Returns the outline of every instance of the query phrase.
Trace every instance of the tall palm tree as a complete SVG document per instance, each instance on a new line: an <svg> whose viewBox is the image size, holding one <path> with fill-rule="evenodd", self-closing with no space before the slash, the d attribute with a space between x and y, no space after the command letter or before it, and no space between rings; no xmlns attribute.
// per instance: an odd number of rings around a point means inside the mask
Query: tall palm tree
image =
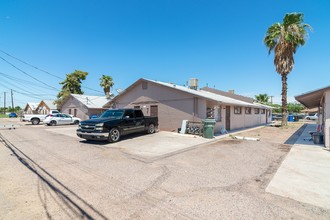
<svg viewBox="0 0 330 220"><path fill-rule="evenodd" d="M100 86L103 87L105 95L108 97L110 96L110 88L112 88L114 84L113 80L111 76L103 75L102 76L100 79Z"/></svg>
<svg viewBox="0 0 330 220"><path fill-rule="evenodd" d="M307 24L303 23L303 19L304 15L301 13L289 13L284 16L283 23L276 23L269 27L266 33L264 40L265 45L269 48L269 54L274 50L274 64L276 68L277 73L281 75L282 81L282 115L283 113L282 122L282 126L287 126L287 76L292 70L294 66L294 59L293 55L295 54L298 47L304 45L306 41L307 33L307 29L311 30L311 26Z"/></svg>

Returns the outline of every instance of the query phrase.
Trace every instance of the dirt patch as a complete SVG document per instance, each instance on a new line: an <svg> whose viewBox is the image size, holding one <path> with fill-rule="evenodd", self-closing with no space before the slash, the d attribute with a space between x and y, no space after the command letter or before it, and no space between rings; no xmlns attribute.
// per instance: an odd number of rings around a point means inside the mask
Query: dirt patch
<svg viewBox="0 0 330 220"><path fill-rule="evenodd" d="M277 143L282 144L286 143L287 144L294 144L295 140L299 137L300 133L299 133L304 125L303 123L290 123L288 126L284 127L273 127L269 126L263 127L259 129L253 130L248 131L237 134L237 136L241 136L248 137L259 138L261 142Z"/></svg>

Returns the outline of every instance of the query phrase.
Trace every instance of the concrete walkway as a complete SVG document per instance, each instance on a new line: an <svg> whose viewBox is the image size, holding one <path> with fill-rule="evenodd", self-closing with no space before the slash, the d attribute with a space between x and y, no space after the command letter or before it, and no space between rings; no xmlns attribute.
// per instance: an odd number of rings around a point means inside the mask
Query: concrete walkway
<svg viewBox="0 0 330 220"><path fill-rule="evenodd" d="M316 131L316 125L308 124L305 129L293 146L266 189L267 192L296 200L302 202L325 208L330 210L330 152L321 145L317 145L313 144L313 141L305 140L310 137L309 131Z"/></svg>

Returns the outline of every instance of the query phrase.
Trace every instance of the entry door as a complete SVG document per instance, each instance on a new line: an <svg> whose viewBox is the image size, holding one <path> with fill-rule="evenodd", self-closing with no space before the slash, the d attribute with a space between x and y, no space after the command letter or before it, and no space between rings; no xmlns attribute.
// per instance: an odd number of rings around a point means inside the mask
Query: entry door
<svg viewBox="0 0 330 220"><path fill-rule="evenodd" d="M230 129L230 117L231 119L230 114L231 116L230 110L230 106L226 106L226 130L229 131Z"/></svg>
<svg viewBox="0 0 330 220"><path fill-rule="evenodd" d="M157 117L158 115L158 106L156 105L151 105L150 108L150 116L152 116Z"/></svg>

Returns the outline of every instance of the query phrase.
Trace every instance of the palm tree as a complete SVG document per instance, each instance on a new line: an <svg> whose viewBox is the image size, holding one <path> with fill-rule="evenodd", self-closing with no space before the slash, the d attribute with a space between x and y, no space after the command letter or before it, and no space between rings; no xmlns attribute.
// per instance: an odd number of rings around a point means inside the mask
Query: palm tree
<svg viewBox="0 0 330 220"><path fill-rule="evenodd" d="M108 97L110 96L110 88L112 88L114 84L113 80L111 76L103 75L102 76L100 79L100 86L103 87L105 95Z"/></svg>
<svg viewBox="0 0 330 220"><path fill-rule="evenodd" d="M268 104L269 96L266 94L258 94L260 95L255 95L255 99L256 97L257 102L266 104L267 102Z"/></svg>
<svg viewBox="0 0 330 220"><path fill-rule="evenodd" d="M281 75L282 81L282 115L283 113L282 122L282 126L287 126L287 75L292 71L294 64L294 60L293 56L296 52L297 48L304 45L306 40L307 34L306 28L307 29L311 30L311 26L307 24L303 23L303 19L304 15L301 13L289 13L284 16L283 23L276 23L269 27L266 33L264 40L265 45L269 48L269 54L274 50L274 64L276 68L277 73Z"/></svg>

